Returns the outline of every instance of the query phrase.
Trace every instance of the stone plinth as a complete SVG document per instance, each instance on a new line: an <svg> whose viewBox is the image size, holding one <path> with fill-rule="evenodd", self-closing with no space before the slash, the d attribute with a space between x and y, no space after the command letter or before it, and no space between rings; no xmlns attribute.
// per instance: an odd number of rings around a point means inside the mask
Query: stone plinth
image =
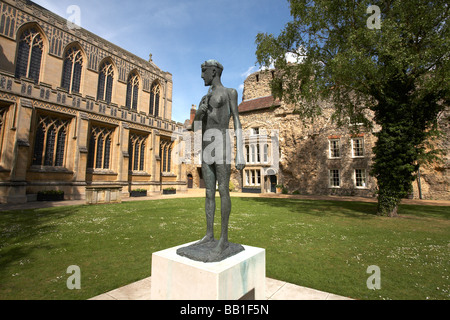
<svg viewBox="0 0 450 320"><path fill-rule="evenodd" d="M120 203L122 202L121 198L122 186L112 185L106 185L102 186L90 186L86 187L86 204L95 204L116 203Z"/></svg>
<svg viewBox="0 0 450 320"><path fill-rule="evenodd" d="M176 250L191 244L187 244L157 252L152 254L152 275L151 300L237 300L242 298L260 300L265 300L265 249L246 246L244 251L221 262L209 263L199 262L177 255Z"/></svg>

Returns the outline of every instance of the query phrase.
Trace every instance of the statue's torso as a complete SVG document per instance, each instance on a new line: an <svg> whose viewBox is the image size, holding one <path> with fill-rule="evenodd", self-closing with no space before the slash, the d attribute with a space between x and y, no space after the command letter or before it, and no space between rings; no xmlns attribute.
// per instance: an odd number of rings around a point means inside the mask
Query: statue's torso
<svg viewBox="0 0 450 320"><path fill-rule="evenodd" d="M230 100L227 88L221 88L211 92L208 104L208 110L207 114L204 119L203 128L204 130L213 129L220 129L224 134L228 128L229 130L229 122L231 117L230 104Z"/></svg>

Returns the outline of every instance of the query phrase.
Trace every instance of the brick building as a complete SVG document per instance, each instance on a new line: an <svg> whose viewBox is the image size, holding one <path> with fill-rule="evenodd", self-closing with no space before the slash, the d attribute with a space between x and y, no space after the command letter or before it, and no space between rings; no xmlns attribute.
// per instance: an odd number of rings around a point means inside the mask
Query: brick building
<svg viewBox="0 0 450 320"><path fill-rule="evenodd" d="M183 191L186 187L185 175L182 165L176 165L171 153L178 141L171 137L182 131L182 125L171 120L172 114L172 75L162 70L151 61L144 60L82 28L75 27L62 18L30 1L20 0L0 0L0 202L20 203L35 199L39 190L63 190L67 199L82 199L86 197L86 188L92 186L119 186L122 190L122 196L128 196L132 189L144 189L151 193L160 191L162 187L171 186Z"/></svg>

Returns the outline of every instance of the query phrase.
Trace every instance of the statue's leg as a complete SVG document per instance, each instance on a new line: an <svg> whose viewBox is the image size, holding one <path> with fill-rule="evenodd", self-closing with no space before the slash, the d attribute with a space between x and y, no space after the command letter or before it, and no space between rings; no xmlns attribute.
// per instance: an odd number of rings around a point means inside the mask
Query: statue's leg
<svg viewBox="0 0 450 320"><path fill-rule="evenodd" d="M213 254L215 253L218 254L224 251L229 245L228 239L228 235L229 219L231 211L231 202L229 189L229 185L231 170L231 165L227 164L216 164L216 175L217 177L221 203L221 236L218 244L216 248L214 249Z"/></svg>
<svg viewBox="0 0 450 320"><path fill-rule="evenodd" d="M206 189L205 205L206 221L207 228L206 236L196 244L201 244L209 242L214 240L214 227L215 205L216 181L216 174L215 170L214 165L209 165L203 162L202 167L203 178L204 178Z"/></svg>

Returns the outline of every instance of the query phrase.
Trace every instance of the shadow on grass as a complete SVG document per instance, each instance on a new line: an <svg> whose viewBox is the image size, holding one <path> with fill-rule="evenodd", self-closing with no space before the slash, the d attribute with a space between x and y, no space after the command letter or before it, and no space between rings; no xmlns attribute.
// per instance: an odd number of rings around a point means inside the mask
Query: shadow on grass
<svg viewBox="0 0 450 320"><path fill-rule="evenodd" d="M42 236L57 232L57 225L55 221L75 214L79 211L77 207L60 207L58 208L51 208L30 210L14 211L8 211L0 213L0 270L5 271L12 265L17 264L24 260L30 258L35 250L49 250L53 249L52 245L46 244L41 240ZM0 271L0 284L5 276L12 276Z"/></svg>
<svg viewBox="0 0 450 320"><path fill-rule="evenodd" d="M306 214L321 217L329 215L353 217L354 218L363 219L367 219L377 215L377 205L373 203L341 201L313 200L291 199L255 198L240 198L244 201L249 202L255 202L265 206L276 208L283 208L292 213L302 214Z"/></svg>
<svg viewBox="0 0 450 320"><path fill-rule="evenodd" d="M412 216L424 218L436 218L440 219L449 220L450 218L450 207L446 206L442 206L420 205L409 205L403 204L405 205L400 205L399 214L402 216Z"/></svg>

